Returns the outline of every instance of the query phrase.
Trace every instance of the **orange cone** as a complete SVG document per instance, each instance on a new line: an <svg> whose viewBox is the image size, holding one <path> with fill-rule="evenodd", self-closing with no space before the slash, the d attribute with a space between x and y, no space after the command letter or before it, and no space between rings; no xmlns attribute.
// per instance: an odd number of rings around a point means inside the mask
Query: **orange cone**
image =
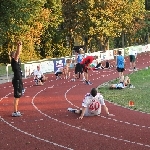
<svg viewBox="0 0 150 150"><path fill-rule="evenodd" d="M129 101L129 107L133 107L134 105L134 101Z"/></svg>

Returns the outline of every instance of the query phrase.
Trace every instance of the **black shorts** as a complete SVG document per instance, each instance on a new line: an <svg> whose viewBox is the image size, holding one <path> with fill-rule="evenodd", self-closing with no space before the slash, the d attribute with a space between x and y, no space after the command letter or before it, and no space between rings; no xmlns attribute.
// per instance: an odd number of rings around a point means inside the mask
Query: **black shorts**
<svg viewBox="0 0 150 150"><path fill-rule="evenodd" d="M85 64L81 64L83 71L83 72L88 73L88 69L86 65Z"/></svg>
<svg viewBox="0 0 150 150"><path fill-rule="evenodd" d="M54 74L57 76L63 74L61 73L63 72L58 72Z"/></svg>
<svg viewBox="0 0 150 150"><path fill-rule="evenodd" d="M14 97L16 98L20 98L22 96L23 84L22 79L16 80L18 79L12 79L12 83L14 88Z"/></svg>
<svg viewBox="0 0 150 150"><path fill-rule="evenodd" d="M83 72L82 65L79 63L77 63L75 67L75 74L79 73L78 72L82 74Z"/></svg>
<svg viewBox="0 0 150 150"><path fill-rule="evenodd" d="M43 77L36 79L35 80L36 84L37 83L39 79L42 83L43 81Z"/></svg>
<svg viewBox="0 0 150 150"><path fill-rule="evenodd" d="M119 72L123 72L124 70L124 68L121 68L117 67L117 71Z"/></svg>
<svg viewBox="0 0 150 150"><path fill-rule="evenodd" d="M135 62L135 55L129 55L130 61L131 62Z"/></svg>

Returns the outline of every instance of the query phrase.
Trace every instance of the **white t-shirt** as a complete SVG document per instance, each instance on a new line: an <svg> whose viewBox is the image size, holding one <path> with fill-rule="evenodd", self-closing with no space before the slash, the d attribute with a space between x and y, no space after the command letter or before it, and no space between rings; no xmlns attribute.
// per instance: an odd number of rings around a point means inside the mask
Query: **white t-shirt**
<svg viewBox="0 0 150 150"><path fill-rule="evenodd" d="M94 97L89 93L88 92L85 96L85 98L84 98L82 103L82 107L85 107L86 108L84 116L90 116L99 115L101 112L101 105L105 105L104 99L103 97L100 93L96 93L98 94Z"/></svg>
<svg viewBox="0 0 150 150"><path fill-rule="evenodd" d="M55 73L56 74L58 72L63 72L63 67L60 67L60 69L59 67Z"/></svg>
<svg viewBox="0 0 150 150"><path fill-rule="evenodd" d="M35 70L34 72L34 76L38 76L36 77L41 78L42 74L43 75L42 71L38 70Z"/></svg>
<svg viewBox="0 0 150 150"><path fill-rule="evenodd" d="M129 55L134 55L136 58L137 54L137 51L135 50L130 49L129 51Z"/></svg>

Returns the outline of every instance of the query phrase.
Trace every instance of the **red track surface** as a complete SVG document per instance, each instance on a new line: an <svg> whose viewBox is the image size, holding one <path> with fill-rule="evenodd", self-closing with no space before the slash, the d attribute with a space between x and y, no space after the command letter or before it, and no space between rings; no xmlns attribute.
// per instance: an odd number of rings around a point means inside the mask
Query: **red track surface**
<svg viewBox="0 0 150 150"><path fill-rule="evenodd" d="M150 115L145 113L131 110L106 102L110 112L111 113L115 114L115 117L107 117L104 112L100 117L86 117L81 120L77 119L77 115L67 111L67 107L73 107L80 108L82 100L85 94L93 87L97 87L103 83L116 78L118 74L114 68L110 70L102 70L95 72L90 71L90 79L94 84L91 86L86 85L79 81L73 82L64 79L56 81L54 75L49 74L49 81L43 86L33 86L33 78L31 78L24 80L24 85L26 88L26 94L20 99L19 110L25 114L21 117L15 118L11 116L13 108L13 89L10 83L1 84L0 87L0 150L59 150L63 149L84 150L150 150ZM138 55L137 63L137 67L141 69L150 65L150 53L143 53ZM127 68L129 68L129 61L127 58ZM130 73L126 69L125 74Z"/></svg>

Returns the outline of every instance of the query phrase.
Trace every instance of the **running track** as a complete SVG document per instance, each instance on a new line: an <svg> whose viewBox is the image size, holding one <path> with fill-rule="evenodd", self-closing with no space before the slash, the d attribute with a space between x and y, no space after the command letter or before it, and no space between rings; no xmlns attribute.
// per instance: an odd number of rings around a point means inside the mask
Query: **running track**
<svg viewBox="0 0 150 150"><path fill-rule="evenodd" d="M97 87L101 84L110 80L117 78L118 74L114 68L108 70L102 70L95 72L90 71L90 79L94 84L90 86L84 84L80 81L73 82L69 80L62 79L56 81L53 74L48 74L49 80L44 86L34 86L33 78L24 79L24 85L26 89L25 95L20 99L19 110L25 114L21 117L16 118L11 116L13 108L13 89L11 83L0 84L0 150L61 150L65 149L72 150L150 150L150 115L145 113L140 112L127 109L105 101L108 107L110 112L116 115L113 117L108 117L102 112L101 116L90 117L86 117L81 120L77 119L77 115L67 111L68 107L80 108L82 100L85 94L93 87ZM150 65L150 53L143 53L138 55L137 63L137 67L141 69ZM127 57L127 68L129 68L129 61ZM125 74L130 73L126 69Z"/></svg>

